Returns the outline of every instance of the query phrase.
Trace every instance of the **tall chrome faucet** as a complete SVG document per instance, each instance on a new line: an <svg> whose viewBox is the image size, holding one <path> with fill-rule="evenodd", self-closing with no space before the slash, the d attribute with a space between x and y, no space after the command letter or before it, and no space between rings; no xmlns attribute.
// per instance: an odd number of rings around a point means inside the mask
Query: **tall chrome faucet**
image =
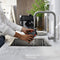
<svg viewBox="0 0 60 60"><path fill-rule="evenodd" d="M38 13L52 13L54 16L54 37L53 38L55 42L56 40L56 16L54 12L50 11L37 11L36 13L35 11L34 18L34 28L36 33L36 28L35 24L36 16Z"/></svg>

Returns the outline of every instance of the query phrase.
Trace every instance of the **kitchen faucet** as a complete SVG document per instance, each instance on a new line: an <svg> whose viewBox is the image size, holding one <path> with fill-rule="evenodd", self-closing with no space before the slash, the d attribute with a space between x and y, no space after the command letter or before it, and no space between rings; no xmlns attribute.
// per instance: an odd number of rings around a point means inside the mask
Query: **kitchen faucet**
<svg viewBox="0 0 60 60"><path fill-rule="evenodd" d="M54 39L55 42L56 40L56 14L54 12L50 11L37 11L36 13L35 11L34 18L34 29L36 34L36 28L35 24L36 16L38 13L52 13L54 16L54 37L49 39Z"/></svg>

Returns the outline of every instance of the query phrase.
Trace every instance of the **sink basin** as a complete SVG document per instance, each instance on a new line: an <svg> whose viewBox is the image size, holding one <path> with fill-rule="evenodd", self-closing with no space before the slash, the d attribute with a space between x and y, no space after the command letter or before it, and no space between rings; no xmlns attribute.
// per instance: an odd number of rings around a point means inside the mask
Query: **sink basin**
<svg viewBox="0 0 60 60"><path fill-rule="evenodd" d="M36 39L34 40L30 43L25 42L24 40L16 39L15 39L13 43L12 42L11 46L51 46L51 45L47 43L47 42L42 39Z"/></svg>
<svg viewBox="0 0 60 60"><path fill-rule="evenodd" d="M12 46L50 46L52 45L48 43L50 43L48 39L47 32L45 31L37 31L37 36L35 36L33 41L30 43L25 42L27 41L21 40L16 38L11 45ZM19 33L24 35L24 33L22 32L16 31Z"/></svg>

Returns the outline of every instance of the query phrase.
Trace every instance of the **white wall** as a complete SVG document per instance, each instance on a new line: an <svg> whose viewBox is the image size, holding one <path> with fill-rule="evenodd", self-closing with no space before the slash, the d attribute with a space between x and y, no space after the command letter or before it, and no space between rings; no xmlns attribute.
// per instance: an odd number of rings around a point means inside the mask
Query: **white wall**
<svg viewBox="0 0 60 60"><path fill-rule="evenodd" d="M50 21L49 26L49 31L53 36L54 34L54 24L53 26L54 22L54 17L51 13L49 16L50 16L49 19L49 23ZM49 10L55 12L55 0L48 0L50 1L49 5L50 3L50 7Z"/></svg>
<svg viewBox="0 0 60 60"><path fill-rule="evenodd" d="M56 16L56 21L57 27L56 31L57 30L56 34L58 34L56 36L58 37L56 37L58 41L59 40L60 34L60 29L59 25L60 21L60 0L50 0L50 11L51 11L55 12ZM50 16L50 30L49 28L51 34L52 32L52 35L54 31L53 28L55 28L51 25L53 25L53 18L54 17Z"/></svg>
<svg viewBox="0 0 60 60"><path fill-rule="evenodd" d="M57 35L60 40L60 0L55 0L55 10L57 21L57 29L58 27L57 32L58 34Z"/></svg>
<svg viewBox="0 0 60 60"><path fill-rule="evenodd" d="M5 14L10 21L10 16L11 10L11 6L16 5L17 5L17 0L0 0L1 3L0 4L2 8L5 13Z"/></svg>

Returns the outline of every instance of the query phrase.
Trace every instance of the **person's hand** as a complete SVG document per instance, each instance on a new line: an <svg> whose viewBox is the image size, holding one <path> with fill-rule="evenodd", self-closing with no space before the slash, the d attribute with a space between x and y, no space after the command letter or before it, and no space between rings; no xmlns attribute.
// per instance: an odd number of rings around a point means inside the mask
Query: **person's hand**
<svg viewBox="0 0 60 60"><path fill-rule="evenodd" d="M29 43L33 40L33 36L31 35L22 35L16 32L14 37L16 37Z"/></svg>
<svg viewBox="0 0 60 60"><path fill-rule="evenodd" d="M26 34L27 34L32 31L34 31L34 29L28 29L23 27L21 31L25 33Z"/></svg>
<svg viewBox="0 0 60 60"><path fill-rule="evenodd" d="M20 39L25 41L29 43L33 40L33 36L31 35L21 35Z"/></svg>

